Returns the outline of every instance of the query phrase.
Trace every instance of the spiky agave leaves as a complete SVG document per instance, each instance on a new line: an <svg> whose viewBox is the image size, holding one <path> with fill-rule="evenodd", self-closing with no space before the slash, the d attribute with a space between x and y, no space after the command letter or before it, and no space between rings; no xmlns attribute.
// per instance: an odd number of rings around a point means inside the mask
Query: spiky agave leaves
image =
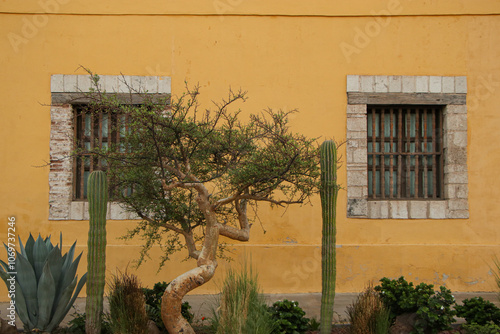
<svg viewBox="0 0 500 334"><path fill-rule="evenodd" d="M0 276L9 288L11 280L15 277L15 291L13 299L17 313L24 326L24 330L32 331L37 330L45 332L52 332L61 322L69 311L86 281L87 274L83 275L79 281L76 272L82 253L74 259L76 241L71 247L67 253L62 255L60 247L62 243L62 233L59 245L53 246L49 236L44 239L39 235L36 242L31 233L24 247L19 237L20 252L16 251L15 268L11 269L8 264L0 259ZM10 249L5 245L8 253Z"/></svg>

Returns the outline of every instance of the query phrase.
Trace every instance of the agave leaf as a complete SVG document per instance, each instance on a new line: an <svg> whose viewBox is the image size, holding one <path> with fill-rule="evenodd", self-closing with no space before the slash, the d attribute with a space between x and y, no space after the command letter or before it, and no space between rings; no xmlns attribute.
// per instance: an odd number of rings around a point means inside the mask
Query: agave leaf
<svg viewBox="0 0 500 334"><path fill-rule="evenodd" d="M26 253L26 257L29 261L32 266L34 265L33 253L34 243L35 245L35 240L30 232L30 235L26 243L25 248Z"/></svg>
<svg viewBox="0 0 500 334"><path fill-rule="evenodd" d="M37 328L41 330L45 330L45 328L48 324L51 319L52 306L54 302L55 294L56 289L54 279L50 270L50 265L48 260L45 265L41 276L38 285L38 303L39 315L38 319Z"/></svg>
<svg viewBox="0 0 500 334"><path fill-rule="evenodd" d="M20 236L18 236L20 248L21 254L23 254L26 258L27 256L26 251L24 246L21 240Z"/></svg>
<svg viewBox="0 0 500 334"><path fill-rule="evenodd" d="M46 329L47 332L50 332L57 327L64 318L65 315L64 312L68 303L70 299L77 282L78 277L74 277L71 283L65 288L57 305L51 320L49 324Z"/></svg>
<svg viewBox="0 0 500 334"><path fill-rule="evenodd" d="M0 265L1 263L2 268L0 268L0 272L4 272L6 273L11 271L9 269L7 263L3 262L5 261L0 260Z"/></svg>
<svg viewBox="0 0 500 334"><path fill-rule="evenodd" d="M41 237L40 235L39 235L34 245L33 252L34 266L33 266L35 271L37 282L40 278L42 274L44 266L48 256L48 250L46 245L44 241Z"/></svg>
<svg viewBox="0 0 500 334"><path fill-rule="evenodd" d="M47 248L49 252L54 248L54 247L51 241L51 236L49 236L44 240L46 241L44 241Z"/></svg>
<svg viewBox="0 0 500 334"><path fill-rule="evenodd" d="M53 276L56 287L59 282L61 276L63 263L63 260L59 246L58 245L53 248L51 252L49 253L47 262L49 263L51 272Z"/></svg>
<svg viewBox="0 0 500 334"><path fill-rule="evenodd" d="M62 251L63 244L62 233L62 232L60 232L60 241L59 246Z"/></svg>
<svg viewBox="0 0 500 334"><path fill-rule="evenodd" d="M71 299L64 310L63 310L62 314L57 314L57 318L60 319L57 323L59 323L64 319L71 308L87 280L87 273L85 273L80 280ZM50 328L49 326L48 331L54 330L56 328ZM56 316L56 314L54 314L54 319ZM74 278L77 279L78 277Z"/></svg>
<svg viewBox="0 0 500 334"><path fill-rule="evenodd" d="M25 298L21 288L20 287L18 282L16 282L16 290L15 303L16 311L20 319L24 326L24 329L30 331L35 328L33 323L32 323L28 314L27 306Z"/></svg>
<svg viewBox="0 0 500 334"><path fill-rule="evenodd" d="M65 272L66 272L71 265L73 261L74 253L76 245L76 241L70 248L68 252L64 255L64 262L62 271Z"/></svg>
<svg viewBox="0 0 500 334"><path fill-rule="evenodd" d="M38 314L37 291L37 281L34 269L28 259L18 252L17 253L16 264L16 268L17 272L16 279L19 283L20 289L24 295L27 307L27 311L29 316L30 321L34 324L37 324Z"/></svg>
<svg viewBox="0 0 500 334"><path fill-rule="evenodd" d="M69 267L66 271L63 266L62 276L60 280L57 289L56 301L60 304L62 296L67 287L72 283L76 275L76 271L80 262L80 258L82 257L83 252L82 252Z"/></svg>

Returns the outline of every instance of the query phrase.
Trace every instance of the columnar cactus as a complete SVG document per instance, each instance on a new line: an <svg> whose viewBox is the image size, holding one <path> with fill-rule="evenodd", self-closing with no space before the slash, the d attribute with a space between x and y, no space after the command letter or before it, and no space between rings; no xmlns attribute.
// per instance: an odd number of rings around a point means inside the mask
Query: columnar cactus
<svg viewBox="0 0 500 334"><path fill-rule="evenodd" d="M106 226L106 217L108 197L108 187L106 174L102 171L95 171L90 174L88 181L89 223L88 246L88 273L87 286L86 309L86 334L101 334L101 315L103 311L103 301L105 281Z"/></svg>
<svg viewBox="0 0 500 334"><path fill-rule="evenodd" d="M322 233L322 289L321 312L321 325L320 329L322 334L331 332L335 292L336 274L336 208L337 196L339 188L337 182L337 146L334 141L329 140L322 143L320 150L321 183L320 190L323 226Z"/></svg>

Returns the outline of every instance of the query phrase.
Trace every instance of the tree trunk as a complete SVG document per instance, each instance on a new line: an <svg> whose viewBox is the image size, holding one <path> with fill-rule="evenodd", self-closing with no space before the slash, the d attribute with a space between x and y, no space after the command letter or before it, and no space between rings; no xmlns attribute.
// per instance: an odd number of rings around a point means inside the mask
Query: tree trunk
<svg viewBox="0 0 500 334"><path fill-rule="evenodd" d="M195 333L191 326L181 313L182 303L183 297L190 291L202 285L210 280L214 275L217 265L214 260L212 265L202 265L187 272L181 275L172 281L167 288L162 298L161 315L167 330L170 334L180 333L193 334Z"/></svg>
<svg viewBox="0 0 500 334"><path fill-rule="evenodd" d="M214 275L217 267L216 256L218 246L219 228L217 222L215 213L210 209L208 201L208 196L199 196L197 200L200 207L204 213L207 222L204 243L198 258L197 267L177 277L168 285L162 298L161 313L162 318L167 330L171 334L181 333L196 334L191 326L181 313L182 303L183 298L187 293L209 281Z"/></svg>

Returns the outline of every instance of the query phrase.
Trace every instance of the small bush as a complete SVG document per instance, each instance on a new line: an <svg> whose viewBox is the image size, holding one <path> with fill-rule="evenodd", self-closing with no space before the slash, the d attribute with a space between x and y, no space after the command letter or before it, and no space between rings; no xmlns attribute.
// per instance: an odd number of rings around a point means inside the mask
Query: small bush
<svg viewBox="0 0 500 334"><path fill-rule="evenodd" d="M76 312L73 316L73 320L69 321L68 326L65 333L80 334L85 334L86 332L85 326L86 318L86 313L80 313ZM106 313L101 318L101 334L112 334L109 321L108 319L109 317Z"/></svg>
<svg viewBox="0 0 500 334"><path fill-rule="evenodd" d="M277 334L300 333L305 333L309 328L309 319L305 317L305 313L301 307L300 308L297 301L291 301L284 299L286 300L275 302L270 309L272 316L276 323L277 327L273 333Z"/></svg>
<svg viewBox="0 0 500 334"><path fill-rule="evenodd" d="M223 334L229 333L234 334L272 334L274 327L274 322L260 293L257 281L257 276L250 271L245 266L241 272L236 273L232 270L228 270L220 295L219 306L211 320L214 333Z"/></svg>
<svg viewBox="0 0 500 334"><path fill-rule="evenodd" d="M492 322L500 326L500 310L497 306L481 297L476 297L472 298L463 300L463 305L456 305L455 308L457 312L457 316L464 318L470 324L486 325L488 322Z"/></svg>
<svg viewBox="0 0 500 334"><path fill-rule="evenodd" d="M169 283L164 282L158 282L154 285L152 289L146 288L142 288L145 298L146 306L146 310L149 318L156 323L157 327L162 331L166 331L165 326L161 317L161 304L163 295ZM190 304L187 302L183 302L181 312L183 317L190 323L191 323L194 317L194 314L190 312L191 308Z"/></svg>
<svg viewBox="0 0 500 334"><path fill-rule="evenodd" d="M435 333L450 328L451 324L455 320L453 317L456 313L451 307L455 301L451 291L442 286L437 294L433 289L434 285L422 283L414 287L413 283L406 281L403 276L394 281L387 278L381 278L382 284L374 288L380 295L384 303L390 310L391 316L391 320L397 316L407 313L417 313L417 319L412 333Z"/></svg>
<svg viewBox="0 0 500 334"><path fill-rule="evenodd" d="M466 324L462 325L462 329L464 329L466 334L496 334L500 333L500 326L499 326L492 322L489 322L483 325L476 324L478 323Z"/></svg>
<svg viewBox="0 0 500 334"><path fill-rule="evenodd" d="M145 298L140 286L139 282L136 276L125 272L113 276L110 285L110 292L108 297L110 312L110 325L113 333L118 334L148 334L148 318L145 305Z"/></svg>
<svg viewBox="0 0 500 334"><path fill-rule="evenodd" d="M442 286L441 286L439 292L431 296L426 304L419 307L417 311L417 320L415 326L415 333L437 333L451 328L451 325L455 320L453 316L457 313L450 307L456 302L450 290Z"/></svg>
<svg viewBox="0 0 500 334"><path fill-rule="evenodd" d="M350 333L355 334L387 334L389 330L391 322L390 319L390 311L384 304L378 293L370 285L365 291L360 294L354 304L347 307L348 318L351 325Z"/></svg>
<svg viewBox="0 0 500 334"><path fill-rule="evenodd" d="M391 314L391 318L407 313L414 313L423 305L427 304L430 297L434 294L433 285L421 283L415 287L412 282L407 282L402 275L396 280L391 280L385 277L380 280L381 285L374 288L380 295L384 303L390 310Z"/></svg>

